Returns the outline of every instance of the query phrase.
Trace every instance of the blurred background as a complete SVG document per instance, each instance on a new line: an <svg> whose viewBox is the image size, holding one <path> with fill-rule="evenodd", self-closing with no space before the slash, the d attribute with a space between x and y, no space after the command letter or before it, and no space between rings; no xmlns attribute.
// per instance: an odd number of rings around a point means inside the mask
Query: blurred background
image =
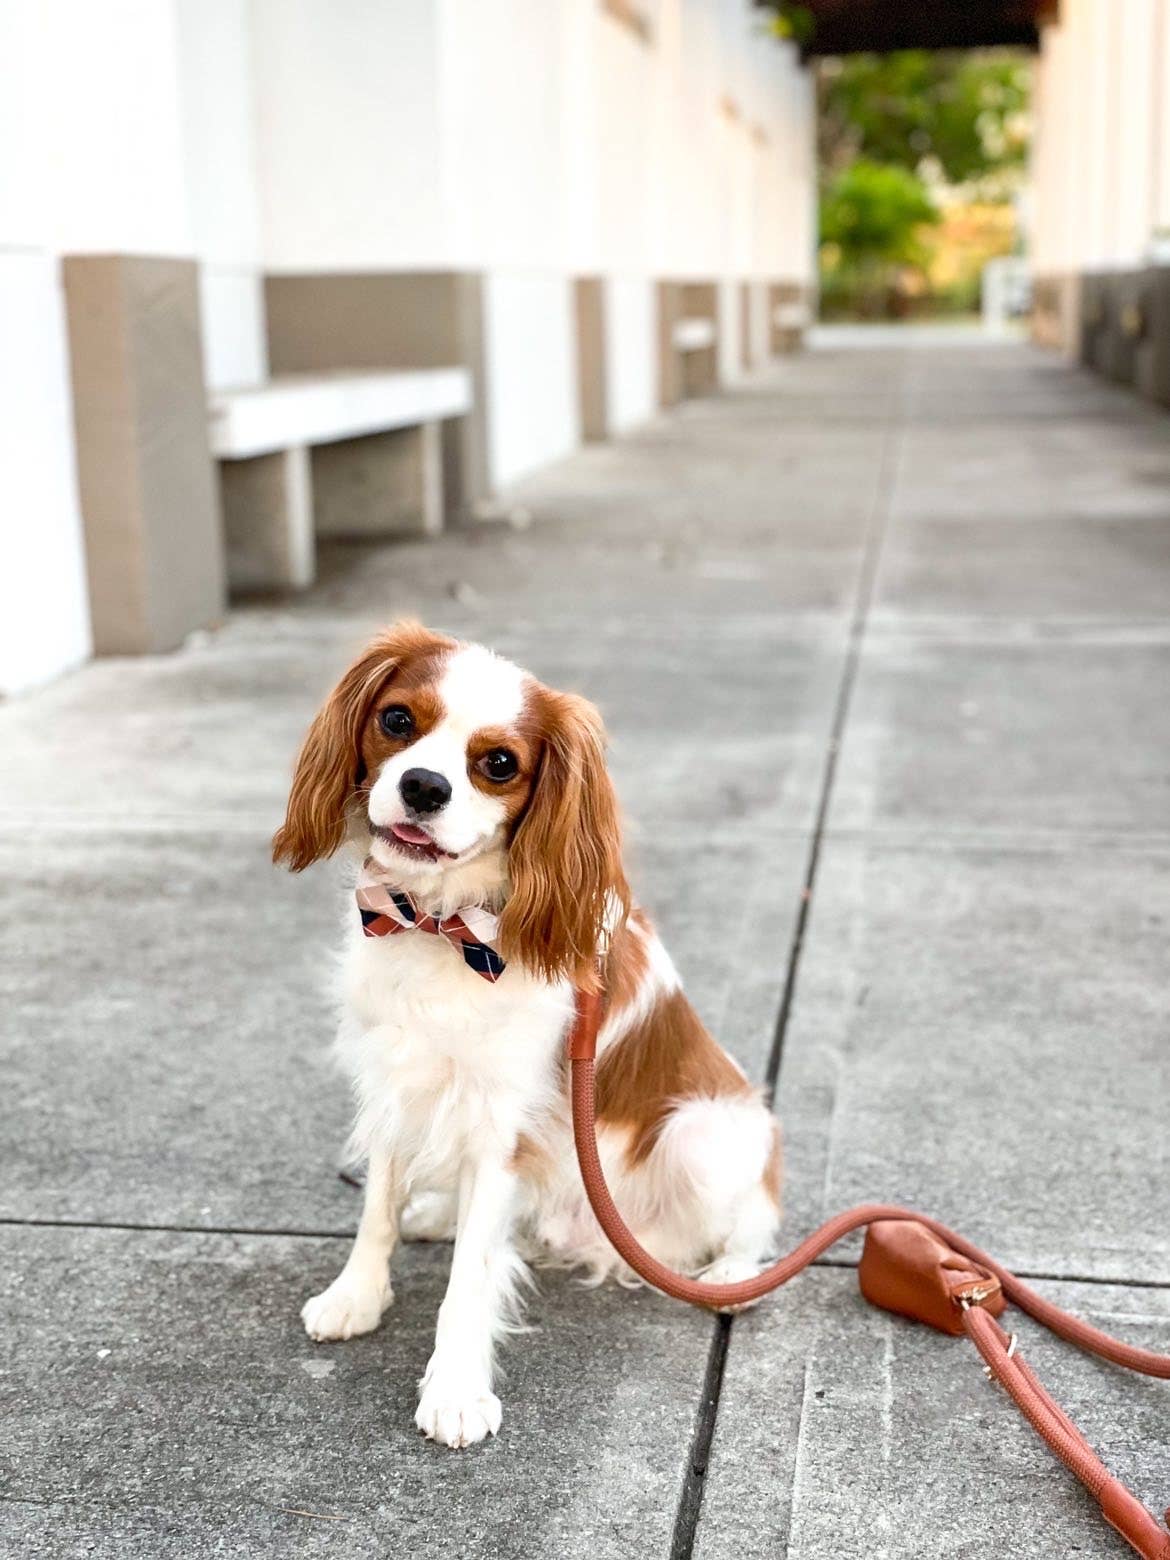
<svg viewBox="0 0 1170 1560"><path fill-rule="evenodd" d="M782 0L49 0L0 2L0 422L7 486L0 566L0 691L17 693L99 654L166 651L222 617L232 593L308 586L320 534L423 532L483 518L508 484L585 443L622 434L684 398L735 385L774 355L798 351L815 321L969 321L973 330L1029 329L1037 340L1170 405L1170 0Z"/></svg>

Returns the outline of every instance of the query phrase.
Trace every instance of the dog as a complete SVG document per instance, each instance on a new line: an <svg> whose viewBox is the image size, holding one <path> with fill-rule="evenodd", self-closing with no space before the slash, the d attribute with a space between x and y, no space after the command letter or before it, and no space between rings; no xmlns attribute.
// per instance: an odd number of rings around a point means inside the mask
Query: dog
<svg viewBox="0 0 1170 1560"><path fill-rule="evenodd" d="M601 1158L615 1199L636 1236L661 1262L718 1283L754 1275L773 1245L780 1215L780 1147L777 1123L737 1066L704 1030L646 913L631 906L601 717L586 699L549 688L498 654L406 622L379 635L345 673L312 723L297 761L285 821L273 839L274 860L297 872L346 846L359 870L340 967L341 1015L336 1050L357 1094L352 1154L368 1159L364 1203L353 1247L337 1279L303 1305L302 1322L314 1341L342 1340L374 1330L393 1299L388 1264L398 1238L455 1239L449 1280L419 1398L415 1422L424 1435L448 1447L467 1447L500 1430L501 1406L493 1387L495 1346L516 1324L526 1256L631 1281L591 1214L574 1159L564 1052L577 989L605 991L606 1009L598 1044L597 1109Z"/></svg>

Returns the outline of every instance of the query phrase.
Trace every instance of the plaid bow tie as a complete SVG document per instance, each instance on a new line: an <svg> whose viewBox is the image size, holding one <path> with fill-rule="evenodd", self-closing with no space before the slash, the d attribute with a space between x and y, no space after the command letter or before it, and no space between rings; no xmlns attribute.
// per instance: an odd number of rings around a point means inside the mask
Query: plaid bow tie
<svg viewBox="0 0 1170 1560"><path fill-rule="evenodd" d="M460 951L468 967L490 982L496 982L505 969L505 963L492 945L498 930L498 917L480 907L468 906L440 920L421 911L408 893L388 887L372 857L367 859L357 882L356 897L365 937L380 937L415 930L443 936Z"/></svg>

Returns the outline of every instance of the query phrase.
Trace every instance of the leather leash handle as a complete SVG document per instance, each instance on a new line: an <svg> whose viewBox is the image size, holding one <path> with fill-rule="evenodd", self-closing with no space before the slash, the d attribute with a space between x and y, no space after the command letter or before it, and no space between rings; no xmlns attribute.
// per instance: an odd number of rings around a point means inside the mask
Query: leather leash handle
<svg viewBox="0 0 1170 1560"><path fill-rule="evenodd" d="M635 1273L666 1294L707 1309L724 1310L748 1304L781 1287L847 1233L881 1220L910 1221L923 1225L949 1247L994 1275L1005 1294L1047 1328L1081 1348L1139 1373L1170 1380L1170 1357L1133 1347L1095 1328L1044 1299L972 1243L931 1218L894 1205L862 1205L832 1217L783 1258L751 1279L732 1284L707 1284L671 1270L646 1251L626 1225L611 1196L601 1165L596 1136L596 1043L604 1006L601 993L576 993L576 1016L568 1037L574 1139L582 1180L591 1207L611 1245ZM1170 1560L1170 1535L1107 1469L1071 1420L1049 1396L1028 1366L1014 1355L1006 1335L980 1303L984 1292L956 1298L961 1307L963 1326L992 1373L1051 1449L1098 1500L1104 1517L1144 1560Z"/></svg>
<svg viewBox="0 0 1170 1560"><path fill-rule="evenodd" d="M1113 1477L1075 1424L1047 1392L1027 1363L1014 1354L1014 1343L987 1311L977 1304L963 1308L964 1328L986 1363L989 1373L1003 1388L1050 1449L1097 1500L1104 1518L1144 1560L1166 1560L1170 1555L1170 1534L1119 1480Z"/></svg>

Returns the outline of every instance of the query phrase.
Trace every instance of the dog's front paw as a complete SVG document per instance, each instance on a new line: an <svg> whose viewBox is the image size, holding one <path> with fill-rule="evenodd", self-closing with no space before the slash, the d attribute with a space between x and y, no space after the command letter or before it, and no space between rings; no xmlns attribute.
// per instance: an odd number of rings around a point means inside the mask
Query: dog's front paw
<svg viewBox="0 0 1170 1560"><path fill-rule="evenodd" d="M432 1377L424 1381L415 1420L418 1429L428 1438L452 1448L468 1447L499 1431L502 1415L501 1403L484 1382L458 1383L450 1378Z"/></svg>
<svg viewBox="0 0 1170 1560"><path fill-rule="evenodd" d="M760 1266L746 1259L724 1254L698 1275L700 1282L712 1285L735 1284L755 1277L760 1271ZM758 1299L740 1304L718 1308L724 1314L733 1314L747 1310L758 1304Z"/></svg>
<svg viewBox="0 0 1170 1560"><path fill-rule="evenodd" d="M302 1308L301 1317L307 1333L314 1341L321 1342L343 1340L371 1332L377 1327L384 1312L393 1301L393 1293L388 1282L380 1284L363 1281L343 1272L324 1292L310 1298Z"/></svg>

